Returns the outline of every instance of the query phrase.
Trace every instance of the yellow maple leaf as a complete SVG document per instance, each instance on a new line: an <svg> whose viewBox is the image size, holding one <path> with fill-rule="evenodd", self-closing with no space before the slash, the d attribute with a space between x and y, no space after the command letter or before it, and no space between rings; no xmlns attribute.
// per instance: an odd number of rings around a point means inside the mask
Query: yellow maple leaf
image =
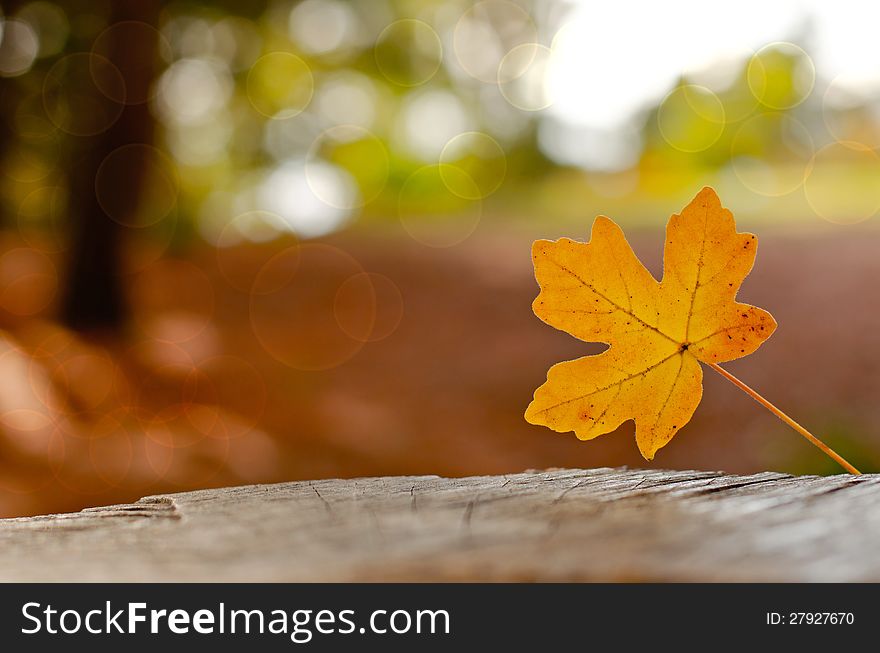
<svg viewBox="0 0 880 653"><path fill-rule="evenodd" d="M690 420L702 396L702 363L716 364L753 353L774 331L777 323L767 311L735 301L737 291L754 264L757 240L753 234L737 232L731 211L723 208L715 191L707 187L680 214L672 215L666 227L663 280L659 283L637 259L619 226L603 215L595 219L588 244L564 238L557 241L536 240L532 253L536 277L542 290L532 305L536 315L545 322L584 341L608 343L609 347L604 353L554 365L524 415L528 422L562 432L574 431L579 439L587 440L612 431L628 420L635 420L638 449L648 461Z"/></svg>

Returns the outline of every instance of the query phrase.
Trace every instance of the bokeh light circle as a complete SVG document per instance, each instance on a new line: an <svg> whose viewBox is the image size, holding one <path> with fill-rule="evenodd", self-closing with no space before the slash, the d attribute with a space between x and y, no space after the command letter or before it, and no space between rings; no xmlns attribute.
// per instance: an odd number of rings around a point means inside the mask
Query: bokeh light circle
<svg viewBox="0 0 880 653"><path fill-rule="evenodd" d="M407 87L418 86L430 80L438 71L442 62L443 50L440 38L435 30L425 22L417 19L405 18L393 22L384 28L377 38L374 48L374 56L378 69L383 76L394 84Z"/></svg>
<svg viewBox="0 0 880 653"><path fill-rule="evenodd" d="M21 432L31 434L42 432L53 426L53 421L50 415L44 410L37 410L30 408L14 408L0 412L0 426L5 431Z"/></svg>
<svg viewBox="0 0 880 653"><path fill-rule="evenodd" d="M338 289L346 280L363 270L358 262L345 251L329 245L313 243L306 243L294 248L280 252L266 263L256 278L250 304L250 319L253 332L263 349L274 359L292 368L307 371L321 371L337 367L354 356L363 347L363 342L352 338L340 328L335 316L334 303ZM366 331L364 327L355 330L359 333ZM375 301L368 297L366 302Z"/></svg>
<svg viewBox="0 0 880 653"><path fill-rule="evenodd" d="M789 109L802 103L811 93L815 84L816 74L814 63L808 54L799 46L786 42L776 42L767 45L758 50L750 60L747 69L747 82L752 93L763 105L778 110Z"/></svg>
<svg viewBox="0 0 880 653"><path fill-rule="evenodd" d="M78 352L59 361L52 371L53 380L57 386L63 388L68 396L76 397L76 408L82 410L97 410L111 395L115 390L117 378L117 367L107 353L99 350Z"/></svg>
<svg viewBox="0 0 880 653"><path fill-rule="evenodd" d="M7 77L13 77L21 75L30 70L39 52L39 39L31 25L26 21L14 19L5 20L0 16L0 76Z"/></svg>
<svg viewBox="0 0 880 653"><path fill-rule="evenodd" d="M207 438L209 429L201 428L194 428L190 420L190 415L198 415L201 405L189 401L187 396L187 400L176 403L170 403L153 412L145 411L137 414L146 436L160 444L170 446L176 449L181 449L197 445ZM216 413L212 412L209 416L213 424L216 418ZM193 421L199 422L198 418Z"/></svg>
<svg viewBox="0 0 880 653"><path fill-rule="evenodd" d="M70 34L70 23L64 9L56 3L45 0L36 0L26 4L16 11L16 17L33 27L38 37L39 47L37 55L38 59L46 58L60 53L67 44ZM0 10L0 21L3 17ZM4 30L0 28L0 35Z"/></svg>
<svg viewBox="0 0 880 653"><path fill-rule="evenodd" d="M552 50L535 42L518 45L505 55L499 65L497 81L501 94L513 106L524 111L534 112L544 110L553 104L554 100L547 82L547 72L551 64Z"/></svg>
<svg viewBox="0 0 880 653"><path fill-rule="evenodd" d="M449 140L440 153L440 172L443 180L449 190L463 199L472 200L484 199L496 191L504 180L507 170L507 160L504 150L496 140L483 132L469 131L458 135ZM465 172L465 176L447 173L450 168L457 168Z"/></svg>
<svg viewBox="0 0 880 653"><path fill-rule="evenodd" d="M187 411L179 407L170 407L165 411L142 425L145 434L144 453L150 468L164 483L187 487L203 487L226 467L229 451L229 439L226 435L224 422L207 413L211 435L206 435L207 427L195 428L192 424L202 418L198 410Z"/></svg>
<svg viewBox="0 0 880 653"><path fill-rule="evenodd" d="M508 0L484 0L476 3L464 12L457 22L453 32L453 47L458 63L467 74L481 82L494 84L498 82L499 68L505 56L519 46L537 43L537 29L534 22L528 13L518 5Z"/></svg>
<svg viewBox="0 0 880 653"><path fill-rule="evenodd" d="M814 153L814 146L809 130L797 119L784 113L760 113L745 121L739 128L731 142L731 166L743 185L754 192L766 196L780 196L788 194L799 188L803 182L806 170Z"/></svg>
<svg viewBox="0 0 880 653"><path fill-rule="evenodd" d="M180 403L168 404L155 411L142 411L137 414L140 426L144 431L146 437L153 439L160 444L169 445L177 449L195 446L210 437L209 433L218 423L217 407L204 405L186 401Z"/></svg>
<svg viewBox="0 0 880 653"><path fill-rule="evenodd" d="M277 245L272 242L275 238L283 234L290 247L295 247L297 238L291 233L283 219L275 213L259 210L241 213L228 222L220 231L215 241L218 268L223 278L235 289L244 292L250 292L260 270L267 261L278 252Z"/></svg>
<svg viewBox="0 0 880 653"><path fill-rule="evenodd" d="M128 384L122 371L116 364L108 351L99 345L83 342L64 329L49 329L33 349L29 368L28 381L35 396L54 414L79 415L126 406L130 401ZM93 426L88 433L98 433Z"/></svg>
<svg viewBox="0 0 880 653"><path fill-rule="evenodd" d="M42 397L34 391L29 383L23 382L28 378L31 364L30 354L23 347L7 338L2 338L0 342L0 372L4 378L15 379L4 390L0 404L0 427L3 433L4 449L16 456L39 462L44 462L55 421L55 415L41 402ZM43 388L49 385L45 373Z"/></svg>
<svg viewBox="0 0 880 653"><path fill-rule="evenodd" d="M43 99L42 85L34 91L25 95L20 99L11 115L10 123L17 136L27 141L46 143L54 141L60 131L56 125L52 122L47 114Z"/></svg>
<svg viewBox="0 0 880 653"><path fill-rule="evenodd" d="M106 130L116 122L123 111L126 86L122 73L111 61L101 56L90 53L74 53L61 58L49 69L44 79L42 94L45 111L51 122L60 130L73 136L93 136Z"/></svg>
<svg viewBox="0 0 880 653"><path fill-rule="evenodd" d="M65 188L58 186L43 186L32 191L26 195L19 205L17 215L17 220L19 232L27 243L35 248L48 253L57 253L65 250L67 245L65 234L65 220L67 216L67 192Z"/></svg>
<svg viewBox="0 0 880 653"><path fill-rule="evenodd" d="M731 94L723 94L722 102L725 114L725 119L728 125L739 122L753 115L759 104L758 100L749 92L738 92Z"/></svg>
<svg viewBox="0 0 880 653"><path fill-rule="evenodd" d="M347 210L359 208L376 199L385 187L389 176L390 166L388 151L382 140L361 126L348 124L331 127L323 131L313 143L308 152L305 165L305 173L309 186L316 197L332 207ZM321 183L323 176L323 165L326 161L351 176L358 188L358 193L329 192L325 184Z"/></svg>
<svg viewBox="0 0 880 653"><path fill-rule="evenodd" d="M95 180L95 190L98 201L104 211L112 220L127 227L142 228L151 226L166 218L176 207L179 190L179 179L175 166L169 157L153 146L141 143L132 143L117 148L106 157L98 168ZM129 195L130 175L132 170L140 170L149 190L138 203L133 214Z"/></svg>
<svg viewBox="0 0 880 653"><path fill-rule="evenodd" d="M855 84L845 75L840 75L830 82L823 96L822 112L825 124L832 136L841 144L854 143L857 149L865 145L873 149L880 148L880 127L878 117L877 101L855 91Z"/></svg>
<svg viewBox="0 0 880 653"><path fill-rule="evenodd" d="M264 116L274 119L285 119L293 117L305 110L313 98L315 84L311 69L302 58L287 52L273 52L262 56L252 66L247 77L247 96L253 107Z"/></svg>
<svg viewBox="0 0 880 653"><path fill-rule="evenodd" d="M749 62L755 54L755 50L742 44L727 46L714 57L694 59L682 69L680 78L691 84L705 87L719 94L724 106L726 120L728 124L735 123L751 116L760 103L749 88L744 77Z"/></svg>
<svg viewBox="0 0 880 653"><path fill-rule="evenodd" d="M138 393L145 399L149 399L149 392L141 392L144 386L152 384L158 387L169 382L176 387L167 398L176 402L182 401L186 394L181 386L183 381L196 366L191 355L179 344L164 340L147 339L139 341L127 348L123 357L125 361L130 361L138 373L132 376L132 381L138 385L134 390L131 406L136 409L149 408L139 400ZM161 391L155 396L166 396Z"/></svg>
<svg viewBox="0 0 880 653"><path fill-rule="evenodd" d="M805 196L810 206L820 218L836 224L853 224L862 222L876 215L880 208L880 156L869 147L853 142L841 143L832 143L818 150L813 157L808 167L804 183Z"/></svg>
<svg viewBox="0 0 880 653"><path fill-rule="evenodd" d="M134 447L124 414L107 413L85 422L72 424L65 428L59 427L54 430L49 444L48 464L56 482L70 492L85 495L91 495L103 493L110 489L120 487L128 481L134 458Z"/></svg>
<svg viewBox="0 0 880 653"><path fill-rule="evenodd" d="M184 138L192 149L199 149L194 142L204 138L205 132L213 132L215 142L223 142L229 119L226 109L234 91L234 81L228 68L216 59L198 58L181 58L167 67L157 81L157 97L153 107L161 121L171 128L170 136L179 143L174 148L179 151L187 149L179 139Z"/></svg>
<svg viewBox="0 0 880 653"><path fill-rule="evenodd" d="M681 85L668 94L661 103L657 112L657 122L660 133L669 145L675 149L687 153L694 153L706 150L717 142L722 135L726 122L725 108L717 95L705 87L694 85Z"/></svg>
<svg viewBox="0 0 880 653"><path fill-rule="evenodd" d="M5 154L3 162L4 174L10 178L23 184L33 184L42 180L51 174L54 168L54 161L49 160L40 153L36 148L33 148L23 145L14 145Z"/></svg>
<svg viewBox="0 0 880 653"><path fill-rule="evenodd" d="M202 436L210 438L228 438L228 433L225 416L227 411L221 404L213 379L207 376L202 368L197 365L185 377L183 387L184 392L183 401L178 405L169 407L172 417L184 417L186 421L185 429L194 430ZM162 415L165 411L161 411L158 415Z"/></svg>
<svg viewBox="0 0 880 653"><path fill-rule="evenodd" d="M399 219L406 232L415 240L430 247L441 248L457 245L469 237L476 230L482 215L482 201L465 199L462 195L479 196L479 187L463 169L445 164L436 164L422 167L411 174L401 188L398 200ZM465 189L465 193L452 193L450 186L459 189Z"/></svg>
<svg viewBox="0 0 880 653"><path fill-rule="evenodd" d="M216 247L228 248L243 243L266 243L274 240L282 234L293 237L287 224L281 216L273 212L262 210L250 210L237 215L223 225L209 240Z"/></svg>
<svg viewBox="0 0 880 653"><path fill-rule="evenodd" d="M121 42L125 44L126 52L145 53L157 52L161 59L169 61L172 55L171 46L167 39L153 26L141 21L128 20L113 23L97 36L92 45L91 52L102 59L114 61L124 79L129 80L141 78L154 79L157 62L146 56L118 56L114 51ZM135 105L149 101L155 95L156 85L152 83L142 85L144 89L138 89L135 85L129 84L120 98L113 95L119 91L114 85L107 86L103 77L99 75L93 79L104 94L118 102Z"/></svg>
<svg viewBox="0 0 880 653"><path fill-rule="evenodd" d="M299 270L299 251L300 243L296 243L279 251L275 250L270 258L266 260L257 272L250 289L251 295L269 295L277 292L293 282ZM274 264L269 266L270 261Z"/></svg>
<svg viewBox="0 0 880 653"><path fill-rule="evenodd" d="M402 295L397 285L387 276L376 273L362 272L351 276L339 286L334 301L334 314L338 325L349 337L365 342L375 342L389 337L398 327L403 317L404 308Z"/></svg>
<svg viewBox="0 0 880 653"><path fill-rule="evenodd" d="M136 418L143 424L159 422L169 424L176 423L182 428L174 429L173 436L176 446L188 446L207 437L218 418L219 411L214 385L194 362L190 366L173 364L148 370L149 382L140 384L138 401L134 413Z"/></svg>

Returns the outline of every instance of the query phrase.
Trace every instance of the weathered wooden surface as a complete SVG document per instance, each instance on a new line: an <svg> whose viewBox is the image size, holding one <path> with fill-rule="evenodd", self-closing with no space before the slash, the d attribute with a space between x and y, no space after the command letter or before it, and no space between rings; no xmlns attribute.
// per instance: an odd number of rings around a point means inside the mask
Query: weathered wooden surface
<svg viewBox="0 0 880 653"><path fill-rule="evenodd" d="M0 520L0 580L268 581L433 580L551 581L574 580L629 581L682 580L759 581L880 581L880 476L793 477L774 473L735 477L718 473L596 469L562 470L473 478L399 477L301 482L210 490L145 498L133 504L96 508L73 514Z"/></svg>

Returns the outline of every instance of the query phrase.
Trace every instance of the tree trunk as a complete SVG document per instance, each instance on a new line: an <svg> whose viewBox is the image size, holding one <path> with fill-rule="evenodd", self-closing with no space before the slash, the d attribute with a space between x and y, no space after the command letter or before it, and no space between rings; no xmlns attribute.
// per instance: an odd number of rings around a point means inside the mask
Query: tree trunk
<svg viewBox="0 0 880 653"><path fill-rule="evenodd" d="M128 229L108 216L99 203L95 188L97 170L106 157L121 146L134 143L151 143L154 127L148 101L136 104L126 104L116 122L102 134L83 143L71 169L70 213L71 227L71 252L67 276L67 286L62 308L62 321L76 330L116 330L123 322L127 313L121 279L121 246ZM120 37L110 41L109 58L123 74L127 98L144 98L153 79L151 67L142 63L156 61L158 43L152 43L152 51L139 42L130 44ZM114 206L131 215L135 214L143 193L144 170L139 161L131 160L126 163L128 170L116 171L128 181L125 185L102 190L116 195L110 199ZM140 21L157 26L159 2L155 0L115 0L112 4L111 24L127 21ZM117 30L116 35L122 35L125 30ZM114 101L103 97L104 102Z"/></svg>

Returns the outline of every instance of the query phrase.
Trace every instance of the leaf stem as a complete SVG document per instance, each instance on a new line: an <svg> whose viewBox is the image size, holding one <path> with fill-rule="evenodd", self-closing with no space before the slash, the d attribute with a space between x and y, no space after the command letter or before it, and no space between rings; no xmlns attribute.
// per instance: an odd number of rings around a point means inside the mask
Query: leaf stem
<svg viewBox="0 0 880 653"><path fill-rule="evenodd" d="M715 363L705 363L763 406L838 463L848 472L855 475L862 474L856 468L824 443L750 387L733 375Z"/></svg>

